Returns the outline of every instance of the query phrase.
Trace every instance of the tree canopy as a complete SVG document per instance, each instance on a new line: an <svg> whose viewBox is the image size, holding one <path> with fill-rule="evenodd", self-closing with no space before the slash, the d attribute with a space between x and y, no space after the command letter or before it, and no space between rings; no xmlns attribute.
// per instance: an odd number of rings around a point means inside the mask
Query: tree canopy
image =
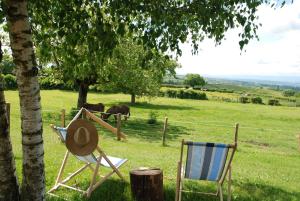
<svg viewBox="0 0 300 201"><path fill-rule="evenodd" d="M158 94L160 86L163 80L163 78L167 73L171 75L175 75L175 68L179 66L176 62L168 57L161 54L154 50L152 51L143 49L143 46L135 44L132 40L128 39L122 41L116 48L113 53L112 57L107 64L107 68L110 73L109 76L109 81L105 84L107 88L129 94L132 96L131 102L134 103L135 101L135 96L155 96Z"/></svg>
<svg viewBox="0 0 300 201"><path fill-rule="evenodd" d="M192 87L197 86L202 86L206 84L206 83L203 77L198 74L187 74L185 77L184 84L185 84Z"/></svg>
<svg viewBox="0 0 300 201"><path fill-rule="evenodd" d="M89 85L95 83L96 79L107 76L104 63L111 55L114 49L124 35L130 34L135 40L147 48L165 52L174 51L181 55L180 44L189 41L193 43L194 54L197 50L200 42L205 38L213 38L218 45L225 36L226 31L233 28L240 27L241 32L237 37L241 38L239 43L241 48L251 40L257 36L256 31L259 26L256 10L265 0L242 1L238 0L200 1L191 1L181 0L171 1L167 0L151 1L144 1L140 0L130 1L118 0L114 1L102 0L45 0L41 1L29 1L29 7L34 41L39 50L38 57L40 62L54 62L64 70L64 74L77 81L80 88L79 92L78 107L86 100L86 96Z"/></svg>
<svg viewBox="0 0 300 201"><path fill-rule="evenodd" d="M238 0L224 1L226 0L214 1L191 1L181 0L171 1L167 0L153 1L144 1L140 0L130 1L118 0L114 1L82 0L46 0L42 1L31 1L29 7L31 10L32 21L35 38L39 46L43 46L45 50L54 49L71 53L70 57L74 54L73 49L84 44L90 54L100 51L102 55L109 54L119 41L119 37L130 31L135 38L142 41L147 47L156 48L163 51L171 50L181 54L179 44L191 40L196 51L200 41L206 37L215 39L216 43L220 43L223 38L226 31L232 28L241 27L241 32L239 35L241 48L248 43L250 39L257 37L256 32L259 25L256 12L258 7L263 3L268 1L262 0L244 1Z"/></svg>

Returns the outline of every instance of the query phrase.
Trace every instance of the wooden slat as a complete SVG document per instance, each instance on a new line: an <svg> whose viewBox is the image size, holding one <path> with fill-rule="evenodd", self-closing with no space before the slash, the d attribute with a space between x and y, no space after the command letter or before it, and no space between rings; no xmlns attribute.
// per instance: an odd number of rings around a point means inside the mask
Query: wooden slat
<svg viewBox="0 0 300 201"><path fill-rule="evenodd" d="M120 132L121 134L121 115L122 114L118 113L117 118L117 140L120 141L121 139Z"/></svg>
<svg viewBox="0 0 300 201"><path fill-rule="evenodd" d="M61 112L61 125L64 129L65 125L65 109L62 109Z"/></svg>
<svg viewBox="0 0 300 201"><path fill-rule="evenodd" d="M61 184L59 185L70 189L73 190L80 192L85 194L87 192L81 189L70 186L63 184Z"/></svg>
<svg viewBox="0 0 300 201"><path fill-rule="evenodd" d="M69 151L67 150L64 157L63 161L58 174L55 184L56 186L61 180L62 176L66 163L69 156Z"/></svg>
<svg viewBox="0 0 300 201"><path fill-rule="evenodd" d="M165 119L163 131L162 142L164 143L162 143L164 147L166 144L166 137L168 122L168 117L165 117Z"/></svg>
<svg viewBox="0 0 300 201"><path fill-rule="evenodd" d="M97 123L104 127L105 128L109 130L115 134L117 135L117 129L112 126L106 122L99 118L97 116L85 109L84 109L86 113L86 115L87 115L93 120ZM120 132L120 137L126 139L126 135L122 132Z"/></svg>

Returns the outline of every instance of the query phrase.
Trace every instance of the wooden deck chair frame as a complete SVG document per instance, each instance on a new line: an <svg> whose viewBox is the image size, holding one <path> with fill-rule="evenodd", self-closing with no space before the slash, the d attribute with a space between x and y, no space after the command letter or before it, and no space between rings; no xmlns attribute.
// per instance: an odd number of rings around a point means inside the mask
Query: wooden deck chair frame
<svg viewBox="0 0 300 201"><path fill-rule="evenodd" d="M188 144L183 140L182 141L181 146L180 159L178 163L177 174L176 186L176 190L175 201L181 201L182 196L182 192L193 193L209 195L219 196L220 200L221 201L223 201L223 192L222 187L226 178L227 174L228 176L228 192L227 201L231 201L231 189L232 177L231 179L232 171L232 166L231 164L235 153L237 149L237 142L238 134L239 124L236 124L235 129L235 135L234 144L230 144L229 147L230 154L228 154L226 162L221 176L219 180L217 182L216 180L217 186L217 192L215 193L199 192L194 192L186 190L183 190L184 173L183 162L183 156L184 146Z"/></svg>
<svg viewBox="0 0 300 201"><path fill-rule="evenodd" d="M98 146L97 146L96 150L99 154L96 161L95 167L92 167L93 163L89 162L84 162L87 163L73 173L72 173L67 177L63 179L63 175L70 153L68 149L66 152L63 160L54 185L47 193L53 195L53 192L59 188L59 187L63 187L80 192L87 196L88 197L90 197L91 193L106 180L115 173L123 180L125 180L123 176L118 169L120 167L127 162L127 159L120 165L117 167L113 164L109 158L102 149ZM84 170L88 168L92 171L92 175L89 187L85 190L84 190L65 184L77 175L84 171ZM81 108L66 128L74 121L80 117L82 113L85 113L85 115L90 117L97 122L98 118L84 108ZM112 170L112 171L108 173L105 175L101 175L99 174L101 163L102 158L104 159ZM51 129L52 128L54 132L58 132L55 128L54 125L51 125ZM97 181L97 177L98 176L102 179L98 180ZM64 139L61 138L61 140L64 144ZM126 137L125 135L121 137ZM59 133L59 136L61 136Z"/></svg>
<svg viewBox="0 0 300 201"><path fill-rule="evenodd" d="M74 172L69 175L68 177L64 178L63 177L64 170L67 164L67 163L70 153L67 149L62 163L56 179L54 187L51 188L47 193L51 194L60 187L65 187L69 189L77 191L82 193L88 197L90 197L91 193L106 180L115 173L123 180L125 180L123 176L118 169L120 166L118 167L114 166L113 164L107 156L99 146L96 150L99 154L94 168L92 165L92 163L88 162L80 168ZM84 170L88 168L92 171L92 175L89 187L85 190L84 190L65 184L77 175L84 171ZM105 175L99 175L101 163L102 158L107 162L112 169L113 170ZM101 179L97 181L97 177L98 175ZM125 162L121 165L122 166Z"/></svg>

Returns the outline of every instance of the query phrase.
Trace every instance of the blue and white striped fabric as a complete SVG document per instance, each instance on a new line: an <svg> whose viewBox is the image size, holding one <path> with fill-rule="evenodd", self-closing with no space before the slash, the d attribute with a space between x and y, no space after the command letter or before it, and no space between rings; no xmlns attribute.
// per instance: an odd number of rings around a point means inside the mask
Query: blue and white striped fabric
<svg viewBox="0 0 300 201"><path fill-rule="evenodd" d="M219 180L222 174L225 165L228 152L229 148L229 145L225 144L210 143L194 142L185 142L188 146L186 165L185 172L185 178L192 179L202 180L217 181Z"/></svg>

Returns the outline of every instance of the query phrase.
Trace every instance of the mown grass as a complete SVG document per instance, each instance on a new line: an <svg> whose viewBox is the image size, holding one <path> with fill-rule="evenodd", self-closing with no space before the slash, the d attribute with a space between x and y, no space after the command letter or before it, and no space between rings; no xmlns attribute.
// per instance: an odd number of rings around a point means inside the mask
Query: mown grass
<svg viewBox="0 0 300 201"><path fill-rule="evenodd" d="M224 102L187 100L163 98L159 98L149 101L140 98L138 105L131 106L131 118L126 122L122 122L122 129L129 136L127 141L117 141L114 135L99 127L100 144L106 152L110 155L128 158L128 162L121 170L127 180L123 182L115 176L98 188L89 200L116 201L132 201L129 180L129 171L134 168L142 166L151 167L158 167L164 170L164 179L165 201L174 200L176 172L176 165L179 158L180 139L200 141L216 141L229 143L233 141L233 127L236 122L240 123L239 145L237 153L233 163L233 201L250 201L257 200L274 201L293 201L300 200L300 155L297 142L296 135L300 133L300 108L285 107L283 106L275 107L263 105L228 103ZM77 93L57 90L47 91L41 91L43 112L46 179L47 191L53 185L66 149L57 139L56 135L49 128L50 123L60 124L59 116L60 110L64 108L68 112L76 105ZM18 95L17 91L5 91L7 102L11 102L11 133L19 178L21 179L21 163L22 159L20 125ZM94 103L101 102L108 106L114 104L129 102L130 97L122 94L103 94L89 93L88 102ZM48 196L47 200L87 200L78 193L62 189L57 192L60 198ZM167 146L163 148L161 140L163 121L166 115L169 119L169 127L167 137ZM193 189L214 191L215 187L211 184L190 182L186 186ZM190 194L184 194L183 200L218 200L218 198L209 196ZM146 123L150 111L158 112L158 124L150 125ZM82 187L87 187L90 173L81 175L75 182ZM80 167L81 163L72 158L66 170L70 172ZM109 123L114 124L112 118Z"/></svg>

